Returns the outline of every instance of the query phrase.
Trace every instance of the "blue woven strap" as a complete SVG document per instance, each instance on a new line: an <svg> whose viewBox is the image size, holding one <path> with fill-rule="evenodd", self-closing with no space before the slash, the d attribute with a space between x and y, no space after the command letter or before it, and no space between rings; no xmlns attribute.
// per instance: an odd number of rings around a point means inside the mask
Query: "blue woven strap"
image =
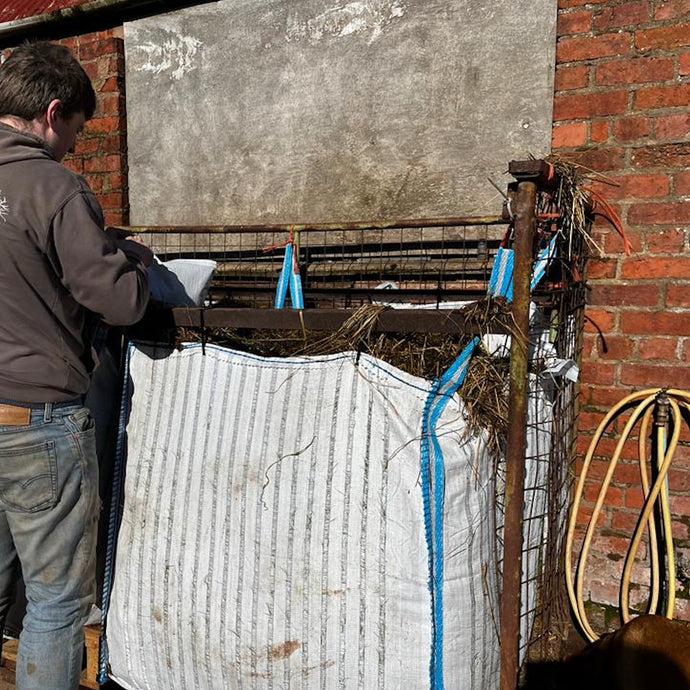
<svg viewBox="0 0 690 690"><path fill-rule="evenodd" d="M500 247L495 258L489 283L488 294L499 297L505 297L508 301L512 301L513 293L513 279L514 253L512 249ZM540 252L534 264L530 285L530 291L536 286L543 277L555 253L556 243L555 235Z"/></svg>
<svg viewBox="0 0 690 690"><path fill-rule="evenodd" d="M276 294L274 304L275 308L284 309L288 290L290 294L292 309L304 309L304 302L301 278L299 271L295 270L295 249L293 241L288 241L285 248L285 254L283 263L276 290Z"/></svg>
<svg viewBox="0 0 690 690"><path fill-rule="evenodd" d="M304 308L304 302L301 278L299 271L293 269L290 274L290 292L292 308L300 310Z"/></svg>
<svg viewBox="0 0 690 690"><path fill-rule="evenodd" d="M276 290L274 305L278 310L284 307L291 274L293 273L293 242L286 243L284 259Z"/></svg>
<svg viewBox="0 0 690 690"><path fill-rule="evenodd" d="M443 455L436 431L438 420L447 404L464 380L474 350L480 342L480 337L475 337L464 349L445 373L433 383L425 404L422 423L421 452L421 476L429 570L429 588L431 596L432 616L432 641L430 665L430 680L432 690L443 690L443 559L444 555L443 542L443 513L445 482L445 471Z"/></svg>
<svg viewBox="0 0 690 690"><path fill-rule="evenodd" d="M495 258L489 283L488 291L489 295L506 297L507 299L512 300L512 279L514 259L513 249L499 248Z"/></svg>
<svg viewBox="0 0 690 690"><path fill-rule="evenodd" d="M539 254L533 268L532 276L530 286L530 291L533 290L545 274L548 267L555 253L556 245L556 238L555 235L546 246Z"/></svg>

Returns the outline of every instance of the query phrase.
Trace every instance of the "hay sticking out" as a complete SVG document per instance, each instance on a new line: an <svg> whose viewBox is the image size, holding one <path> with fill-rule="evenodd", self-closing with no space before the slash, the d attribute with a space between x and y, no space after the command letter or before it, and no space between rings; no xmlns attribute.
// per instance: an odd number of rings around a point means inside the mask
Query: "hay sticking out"
<svg viewBox="0 0 690 690"><path fill-rule="evenodd" d="M470 362L465 380L459 391L465 407L467 421L470 432L477 434L484 430L488 437L487 442L488 450L494 457L498 457L505 446L504 442L508 427L509 411L508 400L509 360L492 357L480 347L476 351Z"/></svg>
<svg viewBox="0 0 690 690"><path fill-rule="evenodd" d="M574 259L580 252L580 246L585 245L597 252L599 256L604 256L604 251L595 241L589 231L594 216L596 215L606 219L621 237L626 255L630 255L632 246L626 235L622 220L616 210L599 190L584 183L596 181L616 185L618 184L604 175L575 164L554 154L544 159L552 165L559 180L558 187L551 196L552 202L559 212L558 232L564 240L561 245L568 259Z"/></svg>
<svg viewBox="0 0 690 690"><path fill-rule="evenodd" d="M553 154L544 159L553 166L555 172L559 179L559 183L553 195L553 201L560 214L558 225L558 233L563 237L567 257L572 258L583 241L590 247L594 249L601 255L603 251L596 243L589 231L591 220L591 191L584 184L597 174L589 171L555 154Z"/></svg>
<svg viewBox="0 0 690 690"><path fill-rule="evenodd" d="M312 355L324 355L345 350L358 349L364 349L369 352L370 344L376 340L375 331L378 317L381 312L385 311L386 307L381 305L365 305L358 308L353 313L343 324L339 330L324 338L310 344L302 351L295 354Z"/></svg>
<svg viewBox="0 0 690 690"><path fill-rule="evenodd" d="M430 380L437 378L450 366L473 336L466 334L414 333L380 333L376 331L377 318L386 307L378 305L365 305L355 311L339 330L324 337L321 331L231 329L227 328L205 329L203 335L206 342L266 357L317 356L353 350L367 353L413 375ZM459 390L460 397L464 401L469 432L477 434L484 432L488 435L490 451L495 454L499 452L508 422L508 401L507 397L508 363L489 356L478 346L470 363L466 378ZM510 305L503 298L487 298L459 310L466 320L484 325L500 323L504 328L510 329L511 320ZM201 333L197 330L180 328L173 333L175 343L200 341Z"/></svg>

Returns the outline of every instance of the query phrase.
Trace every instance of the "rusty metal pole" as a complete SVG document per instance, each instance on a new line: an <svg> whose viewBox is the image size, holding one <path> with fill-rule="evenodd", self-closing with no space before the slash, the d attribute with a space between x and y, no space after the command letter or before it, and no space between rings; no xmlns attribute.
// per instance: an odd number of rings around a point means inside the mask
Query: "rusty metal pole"
<svg viewBox="0 0 690 690"><path fill-rule="evenodd" d="M536 182L518 179L517 192L515 200L513 297L512 310L515 330L512 337L510 356L509 425L507 435L503 567L500 611L500 690L515 690L518 682L518 670L521 563L523 513L524 469L526 446L528 351L530 286L533 240L536 228L535 208L537 187Z"/></svg>

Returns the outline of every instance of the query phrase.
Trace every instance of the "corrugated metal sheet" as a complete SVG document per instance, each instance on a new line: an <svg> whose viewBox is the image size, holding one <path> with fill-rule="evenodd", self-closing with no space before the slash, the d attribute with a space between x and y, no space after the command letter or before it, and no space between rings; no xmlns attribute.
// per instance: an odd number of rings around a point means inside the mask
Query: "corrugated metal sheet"
<svg viewBox="0 0 690 690"><path fill-rule="evenodd" d="M88 0L5 0L1 3L0 10L0 24L18 19L35 16L54 11L78 5L83 4Z"/></svg>

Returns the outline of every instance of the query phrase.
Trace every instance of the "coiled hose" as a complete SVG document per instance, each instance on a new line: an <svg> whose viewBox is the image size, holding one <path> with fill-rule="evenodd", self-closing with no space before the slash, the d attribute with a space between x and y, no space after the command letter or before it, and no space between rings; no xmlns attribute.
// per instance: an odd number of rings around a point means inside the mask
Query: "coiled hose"
<svg viewBox="0 0 690 690"><path fill-rule="evenodd" d="M650 564L650 594L646 613L656 612L659 604L660 584L659 555L654 507L658 499L661 517L660 534L665 545L666 563L666 598L665 617L672 618L675 605L675 565L669 504L667 475L679 438L682 419L680 407L690 410L690 392L675 389L655 388L645 390L626 396L609 411L599 425L588 449L576 487L566 537L565 565L567 591L575 618L582 631L591 643L600 637L591 626L585 611L583 596L585 568L596 525L610 482L624 446L637 422L641 420L638 443L641 484L644 500L643 507L626 556L620 585L620 608L622 623L630 621L629 600L630 578L635 557L645 530L649 530ZM575 582L573 582L573 545L575 529L586 478L596 447L610 423L637 402L623 430L610 461L589 521L577 562ZM648 481L647 440L650 419L654 427L652 438L652 457L656 465L656 476L651 488Z"/></svg>

